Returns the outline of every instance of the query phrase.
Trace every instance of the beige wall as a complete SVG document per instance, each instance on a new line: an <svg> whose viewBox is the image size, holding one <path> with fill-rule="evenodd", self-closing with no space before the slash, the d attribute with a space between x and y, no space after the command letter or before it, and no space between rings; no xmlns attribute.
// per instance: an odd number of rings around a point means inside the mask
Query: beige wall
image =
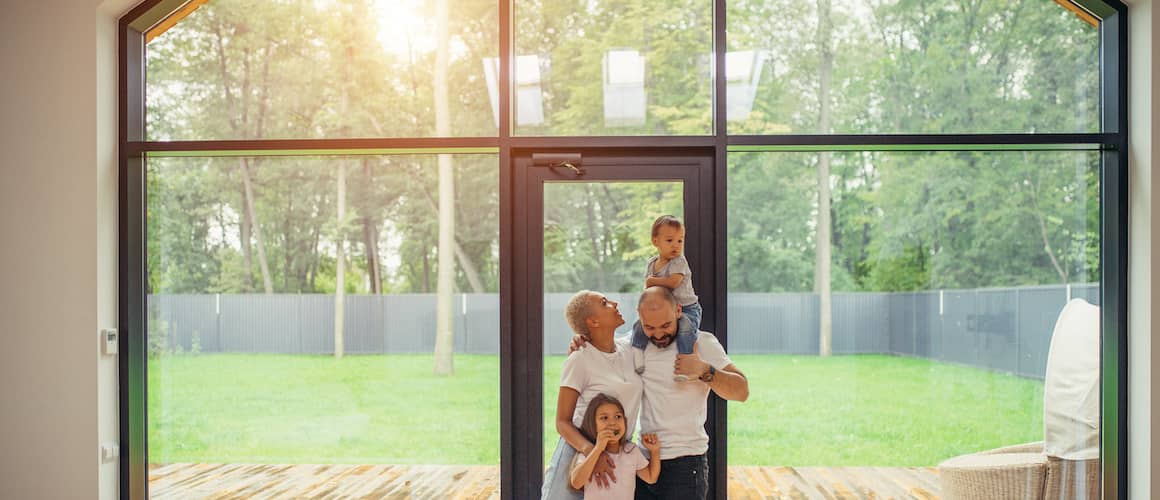
<svg viewBox="0 0 1160 500"><path fill-rule="evenodd" d="M97 330L116 322L115 21L135 0L43 0L35 2L1 0L0 27L0 153L0 262L4 263L0 313L0 467L0 498L55 499L117 498L116 464L102 465L98 458L99 443L116 440L116 361L98 355ZM1150 498L1150 473L1155 467L1150 421L1153 388L1150 382L1152 281L1150 245L1156 223L1151 216L1151 143L1157 136L1151 98L1157 80L1151 54L1151 30L1156 16L1149 0L1133 3L1131 228L1130 415L1132 498Z"/></svg>
<svg viewBox="0 0 1160 500"><path fill-rule="evenodd" d="M1160 135L1152 97L1160 79L1156 77L1157 67L1153 62L1152 51L1155 44L1152 32L1157 16L1152 0L1126 1L1130 6L1130 117L1131 123L1129 189L1130 207L1129 288L1129 492L1133 499L1152 499L1150 475L1160 469L1160 461L1152 459L1159 448L1151 433L1151 423L1154 388L1151 382L1151 359L1156 359L1151 341L1152 329L1150 309L1156 306L1160 294L1152 294L1156 286L1151 279L1151 269L1155 259L1150 252L1150 244L1160 233L1154 230L1160 219L1153 217L1152 189L1156 181L1152 174L1152 145Z"/></svg>

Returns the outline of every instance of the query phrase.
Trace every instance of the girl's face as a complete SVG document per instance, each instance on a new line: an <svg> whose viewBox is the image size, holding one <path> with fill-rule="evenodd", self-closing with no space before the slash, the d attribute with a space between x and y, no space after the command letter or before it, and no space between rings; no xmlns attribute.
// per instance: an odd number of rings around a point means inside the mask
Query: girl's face
<svg viewBox="0 0 1160 500"><path fill-rule="evenodd" d="M598 433L606 429L612 430L618 441L623 440L626 429L626 424L624 414L617 405L610 403L603 403L596 411L596 429Z"/></svg>
<svg viewBox="0 0 1160 500"><path fill-rule="evenodd" d="M664 225L659 228L656 236L652 238L652 243L657 250L658 254L668 259L672 259L680 256L683 252L685 236L685 231L684 227L676 228L668 225Z"/></svg>

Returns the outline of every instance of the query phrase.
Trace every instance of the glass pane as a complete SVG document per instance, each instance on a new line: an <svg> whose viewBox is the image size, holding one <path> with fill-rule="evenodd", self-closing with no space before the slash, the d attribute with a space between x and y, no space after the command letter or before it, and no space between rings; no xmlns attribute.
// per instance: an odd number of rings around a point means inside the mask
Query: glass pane
<svg viewBox="0 0 1160 500"><path fill-rule="evenodd" d="M978 2L881 0L837 0L822 2L794 2L787 0L728 1L727 29L728 131L733 134L1017 133L1082 133L1099 131L1099 32L1093 20L1066 1L1024 0Z"/></svg>
<svg viewBox="0 0 1160 500"><path fill-rule="evenodd" d="M255 0L221 0L199 5L176 25L153 38L146 46L147 138L152 141L230 139L384 137L452 137L496 135L495 91L488 93L486 60L498 57L498 6L493 0L448 0L449 12L442 18L436 11L437 0L294 0L274 2ZM446 40L438 39L440 18L446 22Z"/></svg>
<svg viewBox="0 0 1160 500"><path fill-rule="evenodd" d="M430 493L439 498L461 487L498 488L499 439L498 160L494 155L274 158L161 158L148 161L148 434L151 495L181 497L247 496L258 493L288 498L313 497L318 486L403 492L422 477L447 477L434 483L450 489ZM439 224L440 166L452 174L453 224ZM451 252L440 252L440 228L449 228ZM442 255L453 255L449 271L439 272ZM212 479L192 479L214 467ZM450 480L459 474L470 474L464 483Z"/></svg>
<svg viewBox="0 0 1160 500"><path fill-rule="evenodd" d="M516 111L515 132L519 135L707 135L713 133L711 106L712 1L706 0L684 0L662 4L645 0L597 1L549 1L519 2L515 9L516 23L515 99Z"/></svg>
<svg viewBox="0 0 1160 500"><path fill-rule="evenodd" d="M636 303L643 284L646 262L657 252L651 241L651 225L659 215L672 214L684 217L683 182L570 182L548 183L544 186L544 381L544 459L546 464L555 449L559 437L554 424L561 377L561 370L573 333L564 316L565 305L574 294L585 289L599 292L617 302L625 323L618 331L626 334L636 320Z"/></svg>
<svg viewBox="0 0 1160 500"><path fill-rule="evenodd" d="M947 459L1006 446L1039 441L1055 433L1057 445L1098 459L1098 309L1058 329L1055 322L1070 299L1099 304L1098 152L846 153L739 153L728 156L728 280L729 354L751 381L749 402L729 405L729 473L753 482L730 482L730 496L743 496L745 485L779 481L798 487L829 486L832 475L850 478L852 491L865 487L877 497L908 497L920 489L938 497L940 482L934 468ZM1063 487L1098 488L1078 475ZM829 208L819 194L819 177L828 190ZM818 247L830 249L830 259L816 257ZM1061 384L1072 392L1057 397Z"/></svg>

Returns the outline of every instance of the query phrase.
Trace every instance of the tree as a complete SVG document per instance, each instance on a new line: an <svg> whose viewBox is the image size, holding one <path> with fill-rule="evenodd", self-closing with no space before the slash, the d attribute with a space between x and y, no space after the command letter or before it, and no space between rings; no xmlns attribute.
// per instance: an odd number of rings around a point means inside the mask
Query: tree
<svg viewBox="0 0 1160 500"><path fill-rule="evenodd" d="M816 250L816 266L815 289L819 295L819 352L821 356L828 356L832 354L831 267L831 241L830 152L820 152L818 159L817 175L818 181L818 196ZM818 16L818 45L821 61L818 74L819 88L818 96L819 104L818 132L822 134L830 134L830 88L833 64L831 4L829 0L817 0Z"/></svg>
<svg viewBox="0 0 1160 500"><path fill-rule="evenodd" d="M438 154L439 173L439 223L435 354L434 373L438 375L453 375L454 324L452 298L454 292L455 262L453 255L455 243L455 207L453 167L451 154ZM447 74L449 65L448 40L449 36L448 23L448 0L436 0L436 35L437 45L434 71L436 135L442 137L451 135Z"/></svg>

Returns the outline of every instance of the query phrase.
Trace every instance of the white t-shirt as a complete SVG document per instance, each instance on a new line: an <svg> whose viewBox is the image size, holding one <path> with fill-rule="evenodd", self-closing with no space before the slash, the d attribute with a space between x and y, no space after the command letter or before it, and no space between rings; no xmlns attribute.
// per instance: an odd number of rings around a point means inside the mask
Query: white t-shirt
<svg viewBox="0 0 1160 500"><path fill-rule="evenodd" d="M583 491L585 500L620 500L633 498L636 484L636 471L648 466L649 462L639 447L631 443L626 443L619 453L610 454L615 466L615 470L624 472L619 473L616 481L611 481L606 489L596 485L591 478L586 484ZM569 472L585 460L586 455L577 453Z"/></svg>
<svg viewBox="0 0 1160 500"><path fill-rule="evenodd" d="M710 390L709 385L695 378L682 383L673 380L674 365L678 351L675 341L662 350L649 342L644 351L644 393L640 423L642 433L657 432L661 445L661 459L665 460L685 456L704 454L708 448L708 436L704 428L707 416L707 397ZM723 347L713 334L701 330L695 343L700 358L718 370L732 364Z"/></svg>
<svg viewBox="0 0 1160 500"><path fill-rule="evenodd" d="M632 437L639 412L642 393L642 380L633 367L631 347L626 340L617 339L615 353L604 353L587 342L577 351L568 356L562 367L560 386L575 389L580 393L572 420L575 427L580 428L589 402L597 395L603 393L618 399L624 407L627 426L626 433Z"/></svg>

